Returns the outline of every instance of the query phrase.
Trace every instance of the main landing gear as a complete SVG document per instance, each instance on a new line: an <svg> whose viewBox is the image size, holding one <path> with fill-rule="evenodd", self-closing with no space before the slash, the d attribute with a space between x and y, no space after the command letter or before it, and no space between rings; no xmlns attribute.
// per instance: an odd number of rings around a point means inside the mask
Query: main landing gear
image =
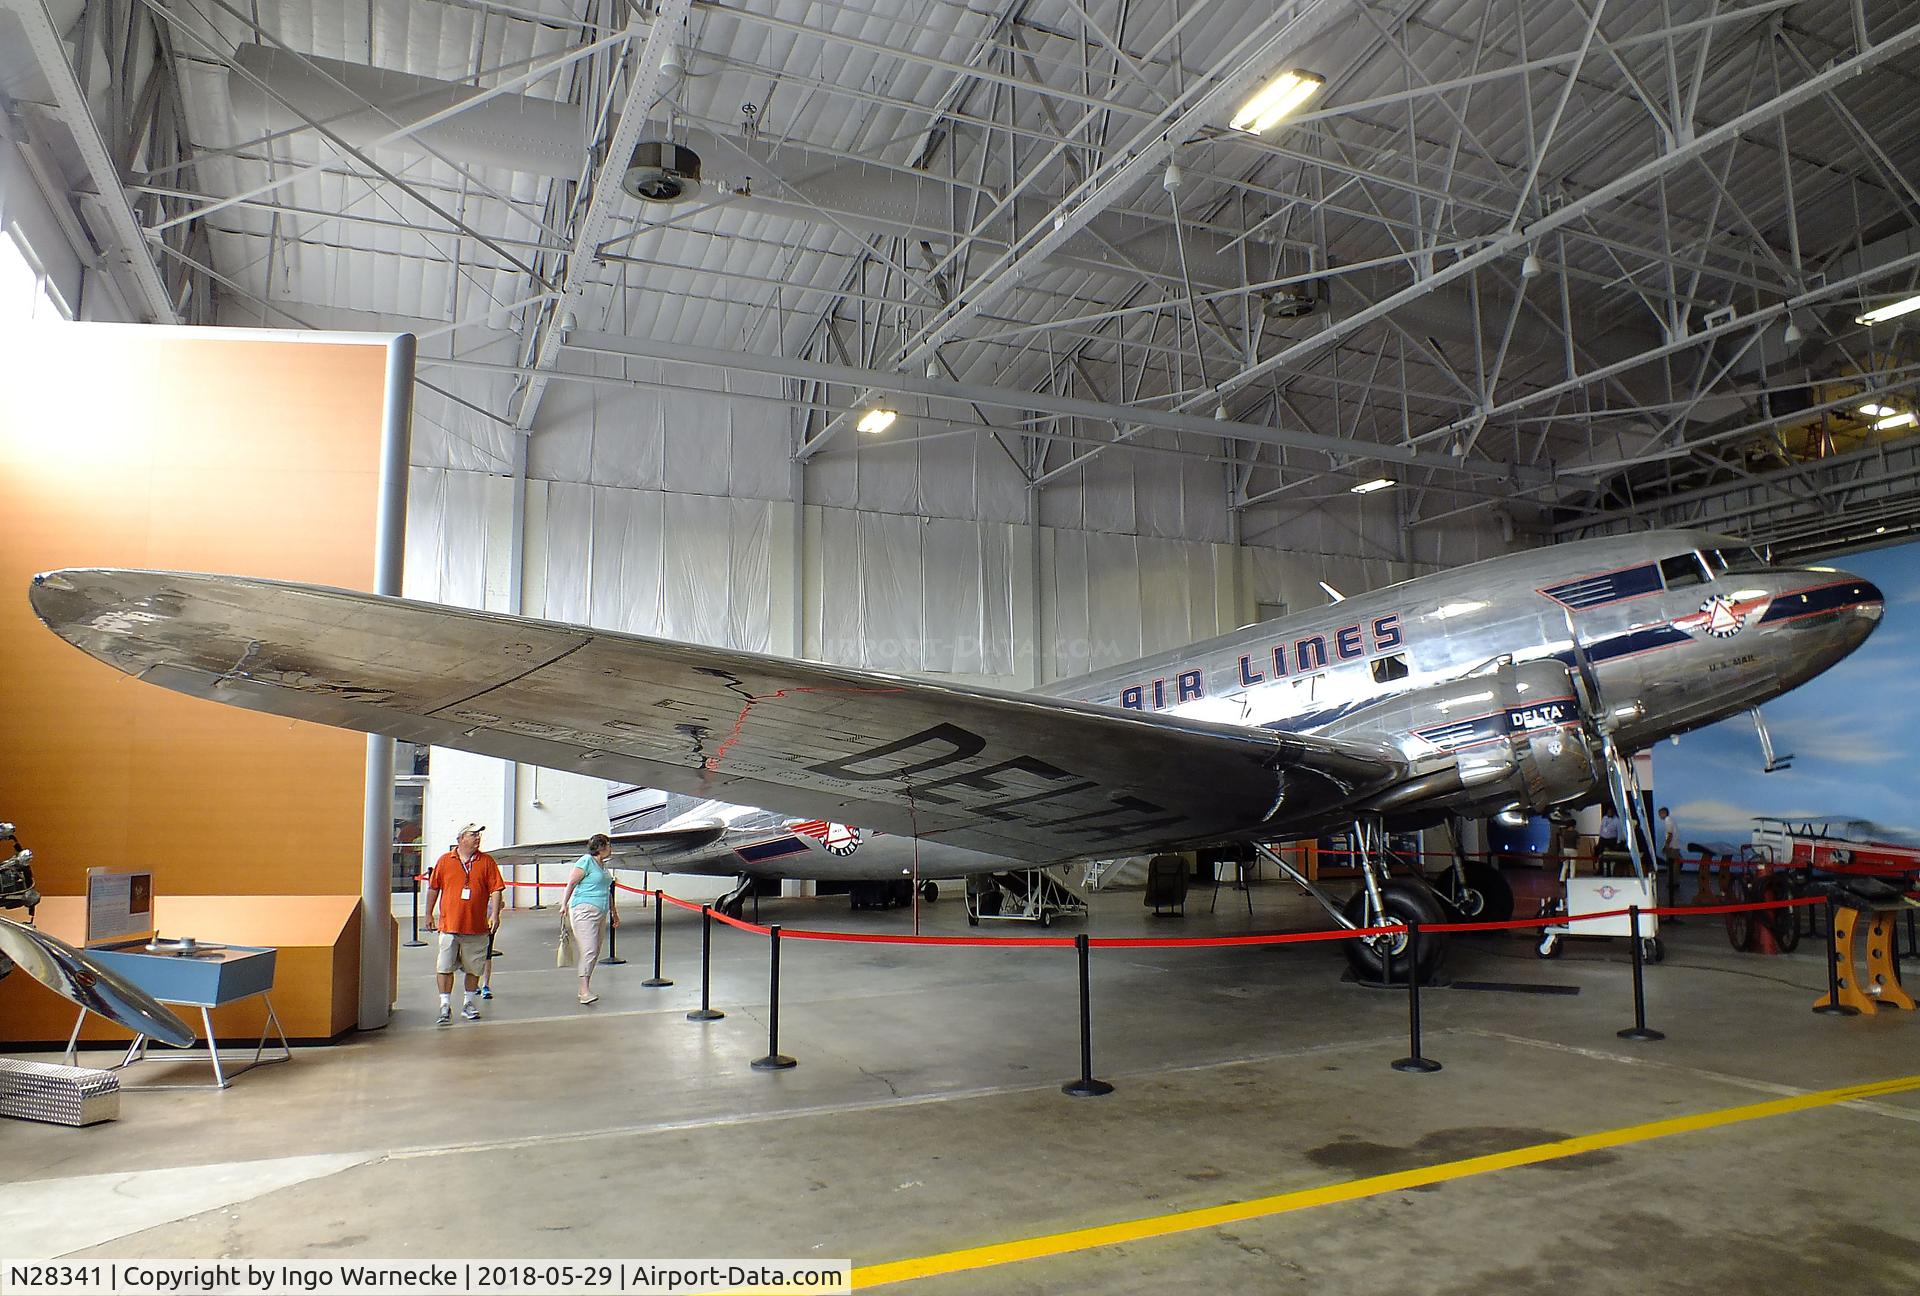
<svg viewBox="0 0 1920 1296"><path fill-rule="evenodd" d="M1423 880L1415 878L1391 878L1387 875L1384 825L1375 817L1355 821L1352 838L1363 881L1361 890L1342 905L1331 899L1319 885L1300 874L1284 857L1262 845L1256 846L1258 853L1324 907L1339 924L1350 929L1385 927L1398 929L1340 942L1355 976L1365 983L1405 983L1411 969L1425 982L1431 980L1444 956L1444 934L1422 934L1418 967L1412 969L1407 924L1415 921L1424 927L1446 921L1439 895Z"/></svg>

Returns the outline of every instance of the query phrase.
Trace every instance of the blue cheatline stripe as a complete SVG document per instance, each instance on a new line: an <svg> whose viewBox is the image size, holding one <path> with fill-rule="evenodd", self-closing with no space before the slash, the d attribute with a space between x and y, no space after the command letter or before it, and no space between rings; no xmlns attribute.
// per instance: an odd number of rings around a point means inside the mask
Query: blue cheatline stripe
<svg viewBox="0 0 1920 1296"><path fill-rule="evenodd" d="M1868 596L1865 585L1855 582L1845 582L1838 584L1781 596L1773 601L1761 619L1762 624L1839 609L1865 600Z"/></svg>
<svg viewBox="0 0 1920 1296"><path fill-rule="evenodd" d="M787 837L765 842L749 844L737 848L735 853L748 862L757 862L803 852L807 849L806 844L797 837Z"/></svg>

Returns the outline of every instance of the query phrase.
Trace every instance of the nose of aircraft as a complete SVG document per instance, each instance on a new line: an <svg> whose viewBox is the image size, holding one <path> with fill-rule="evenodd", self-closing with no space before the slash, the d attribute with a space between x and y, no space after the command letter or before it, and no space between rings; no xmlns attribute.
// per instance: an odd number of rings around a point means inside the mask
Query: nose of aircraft
<svg viewBox="0 0 1920 1296"><path fill-rule="evenodd" d="M1835 572L1836 584L1827 591L1814 591L1814 598L1826 598L1838 614L1839 634L1838 651L1833 655L1836 661L1861 645L1878 625L1884 615L1885 597L1880 588L1870 581L1847 572Z"/></svg>

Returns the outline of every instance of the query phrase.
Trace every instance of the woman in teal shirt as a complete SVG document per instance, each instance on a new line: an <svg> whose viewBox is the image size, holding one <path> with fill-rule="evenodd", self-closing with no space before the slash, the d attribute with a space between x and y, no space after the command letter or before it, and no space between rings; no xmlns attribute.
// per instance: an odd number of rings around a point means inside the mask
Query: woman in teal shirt
<svg viewBox="0 0 1920 1296"><path fill-rule="evenodd" d="M613 878L605 866L613 854L609 836L597 833L588 840L588 852L574 863L561 911L571 925L578 949L579 1002L583 1005L595 1004L598 997L590 988L591 975L599 960L604 930L619 925Z"/></svg>

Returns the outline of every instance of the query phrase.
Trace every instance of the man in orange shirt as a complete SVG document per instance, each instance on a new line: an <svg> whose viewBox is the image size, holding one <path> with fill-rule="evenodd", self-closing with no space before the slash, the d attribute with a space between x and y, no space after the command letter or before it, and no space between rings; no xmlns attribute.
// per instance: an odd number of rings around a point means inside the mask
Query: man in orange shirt
<svg viewBox="0 0 1920 1296"><path fill-rule="evenodd" d="M462 1016L470 1021L481 1015L474 998L486 962L489 933L498 922L505 885L494 859L478 849L485 826L471 823L461 829L454 848L439 858L428 879L426 902L428 931L439 930L436 970L440 999L437 1023L443 1026L450 1024L453 973L457 965L465 974Z"/></svg>

